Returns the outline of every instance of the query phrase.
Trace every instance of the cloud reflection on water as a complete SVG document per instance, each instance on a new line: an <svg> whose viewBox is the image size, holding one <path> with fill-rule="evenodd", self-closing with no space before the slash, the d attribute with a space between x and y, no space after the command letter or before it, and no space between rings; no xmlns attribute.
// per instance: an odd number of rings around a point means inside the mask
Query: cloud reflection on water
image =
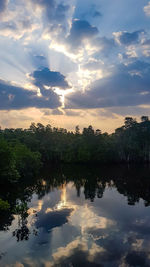
<svg viewBox="0 0 150 267"><path fill-rule="evenodd" d="M95 177L92 172L88 172L89 177L82 179L63 179L62 184L58 177L57 184L55 179L45 179L37 190L38 193L33 195L28 212L28 227L30 231L34 227L38 228L38 233L36 237L31 234L28 241L23 241L17 246L16 240L11 238L11 232L16 222L15 220L3 239L4 251L7 251L9 261L8 264L5 256L1 259L3 266L37 266L47 267L56 266L62 267L71 266L106 266L115 267L138 266L150 266L149 215L149 211L150 207L144 207L144 202L139 198L142 196L146 197L147 203L149 203L147 197L143 195L144 189L148 190L148 179L143 178L142 186L139 190L137 175L135 181L131 180L129 175L125 175L126 181L121 170L120 180L116 180L117 174L115 171L115 179L111 173L112 179L99 179L94 168ZM127 198L132 200L132 205L128 205ZM79 174L84 178L83 172ZM133 173L130 175L134 177Z"/></svg>

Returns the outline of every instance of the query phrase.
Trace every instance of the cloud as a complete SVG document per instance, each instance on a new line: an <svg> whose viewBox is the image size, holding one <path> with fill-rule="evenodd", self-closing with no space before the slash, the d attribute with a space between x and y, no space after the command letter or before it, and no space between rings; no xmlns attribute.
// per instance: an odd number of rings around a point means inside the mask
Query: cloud
<svg viewBox="0 0 150 267"><path fill-rule="evenodd" d="M145 267L148 266L146 260L147 262L147 253L140 251L133 251L129 252L125 258L126 260L126 264L127 262L128 266L141 266Z"/></svg>
<svg viewBox="0 0 150 267"><path fill-rule="evenodd" d="M113 34L117 43L119 43L121 45L126 45L126 46L140 42L139 41L140 34L144 31L140 30L139 31L135 31L131 33L126 31L114 32Z"/></svg>
<svg viewBox="0 0 150 267"><path fill-rule="evenodd" d="M41 65L45 67L48 67L48 62L47 58L43 55L35 55L37 54L33 55L32 54L30 55L32 62L32 63L36 68Z"/></svg>
<svg viewBox="0 0 150 267"><path fill-rule="evenodd" d="M49 110L51 109L46 109L42 110L42 111L44 115L44 116L57 115L63 115L63 112L61 110L57 109Z"/></svg>
<svg viewBox="0 0 150 267"><path fill-rule="evenodd" d="M55 6L55 0L32 0L33 3L37 5L43 6L51 9L52 8Z"/></svg>
<svg viewBox="0 0 150 267"><path fill-rule="evenodd" d="M150 39L145 39L142 43L142 45L150 45Z"/></svg>
<svg viewBox="0 0 150 267"><path fill-rule="evenodd" d="M45 7L46 15L48 19L51 23L51 21L63 22L66 18L66 14L68 11L70 7L68 6L70 5L66 5L62 3L58 3L58 4L53 0L49 0L51 1L38 1L36 2L40 4L40 5Z"/></svg>
<svg viewBox="0 0 150 267"><path fill-rule="evenodd" d="M145 57L150 57L150 39L145 39L142 43L142 52Z"/></svg>
<svg viewBox="0 0 150 267"><path fill-rule="evenodd" d="M144 6L144 11L147 16L150 16L150 0L146 6Z"/></svg>
<svg viewBox="0 0 150 267"><path fill-rule="evenodd" d="M100 53L104 56L108 57L108 56L116 46L115 42L113 38L101 37L96 37L98 38L94 38L91 42L91 47L95 47L98 53Z"/></svg>
<svg viewBox="0 0 150 267"><path fill-rule="evenodd" d="M82 117L85 115L83 114L84 112L73 110L65 110L65 115L70 116L72 116L75 117L73 116L80 117L78 116Z"/></svg>
<svg viewBox="0 0 150 267"><path fill-rule="evenodd" d="M31 2L37 6L38 5L43 13L43 19L42 17L45 26L44 27L49 29L51 31L54 26L56 28L54 29L60 28L58 24L60 24L62 25L61 30L64 32L66 30L66 26L68 26L68 18L70 14L71 9L72 9L71 5L67 4L65 4L61 1L62 2L58 2L54 0L31 0Z"/></svg>
<svg viewBox="0 0 150 267"><path fill-rule="evenodd" d="M63 115L63 112L62 111L58 109L54 109L53 111L52 109L52 115Z"/></svg>
<svg viewBox="0 0 150 267"><path fill-rule="evenodd" d="M94 71L102 69L104 66L104 64L102 60L97 60L93 58L90 58L88 62L82 65L82 69L85 70Z"/></svg>
<svg viewBox="0 0 150 267"><path fill-rule="evenodd" d="M56 250L52 255L53 260L50 266L69 266L71 261L73 266L81 266L96 267L101 266L103 265L99 264L100 260L98 263L95 261L96 256L98 255L101 257L103 257L105 250L101 247L97 245L94 242L92 245L88 243L85 237L82 237L82 241L78 236L77 239L76 239L68 244L67 245L66 247L61 247Z"/></svg>
<svg viewBox="0 0 150 267"><path fill-rule="evenodd" d="M150 103L150 78L149 74L150 68L150 64L145 62L136 61L126 66L122 64L118 65L109 76L96 81L90 85L89 89L88 89L83 92L77 92L71 93L66 96L66 108L72 108L81 109L109 107L126 106L134 106L142 104L146 104Z"/></svg>
<svg viewBox="0 0 150 267"><path fill-rule="evenodd" d="M6 21L8 22L1 22L0 27L0 31L7 30L12 31L16 31L17 29L17 24L16 26L15 22L11 21Z"/></svg>
<svg viewBox="0 0 150 267"><path fill-rule="evenodd" d="M4 12L7 6L8 2L8 0L0 0L0 14Z"/></svg>
<svg viewBox="0 0 150 267"><path fill-rule="evenodd" d="M61 22L65 20L66 18L66 14L68 11L70 7L68 6L70 5L66 5L62 3L58 4L58 5L55 10L55 16L54 14L53 19L59 22Z"/></svg>
<svg viewBox="0 0 150 267"><path fill-rule="evenodd" d="M32 32L38 28L39 26L27 17L23 16L23 19L18 18L17 15L13 17L12 18L10 14L10 18L7 20L1 22L0 27L0 35L5 36L7 36L9 38L13 37L15 39L19 39Z"/></svg>
<svg viewBox="0 0 150 267"><path fill-rule="evenodd" d="M84 12L80 14L81 8L81 6L79 6L79 11L78 9L79 14L78 17L83 18L81 19L87 20L91 18L100 18L102 15L100 11L99 11L97 6L94 4L90 5L87 5L86 8L84 4Z"/></svg>
<svg viewBox="0 0 150 267"><path fill-rule="evenodd" d="M55 69L60 71L62 74L66 76L67 75L70 73L74 73L78 71L78 64L74 63L72 59L71 59L67 56L61 52L56 51L52 49L49 52L50 64L50 68L53 68L55 71Z"/></svg>
<svg viewBox="0 0 150 267"><path fill-rule="evenodd" d="M79 48L84 40L89 40L94 37L94 36L98 34L98 29L90 24L88 21L84 20L74 20L72 23L72 25L69 36L68 36L66 41L71 47L73 49Z"/></svg>
<svg viewBox="0 0 150 267"><path fill-rule="evenodd" d="M69 17L71 13L72 7L65 3L65 5L62 1L48 0L50 1L42 0L31 0L27 1L21 0L23 1L9 1L7 13L2 17L2 21L7 24L14 24L16 27L14 36L14 29L9 27L9 33L7 27L5 30L4 27L6 25L3 25L3 35L10 36L10 35L16 39L18 39L24 36L26 39L25 33L32 32L38 28L39 31L34 31L35 35L39 35L39 33L44 35L45 32L48 32L49 36L53 28L59 30L61 29L63 33L66 31L69 26ZM0 0L0 15L4 12L7 6L8 1ZM8 32L8 34L4 34L4 30ZM28 41L32 36L28 36Z"/></svg>
<svg viewBox="0 0 150 267"><path fill-rule="evenodd" d="M93 14L93 17L101 17L102 16L101 12L97 11L96 10Z"/></svg>
<svg viewBox="0 0 150 267"><path fill-rule="evenodd" d="M2 80L0 80L0 108L1 110L20 109L32 107L43 108L50 108L54 109L62 105L61 104L61 103L58 95L51 90L44 90L47 92L43 95L39 96L38 95L36 91L30 91L25 89L21 87L15 86Z"/></svg>
<svg viewBox="0 0 150 267"><path fill-rule="evenodd" d="M47 68L44 68L40 70L36 70L32 73L30 75L34 80L34 84L39 87L43 86L54 87L58 87L62 89L66 89L70 87L68 83L65 79L65 75L64 77L60 72L51 71Z"/></svg>
<svg viewBox="0 0 150 267"><path fill-rule="evenodd" d="M38 218L36 222L36 227L39 228L44 228L47 232L56 227L60 227L64 224L68 222L68 218L73 210L74 209L67 208L63 208L65 209L51 211L47 213L43 213L43 212L38 213Z"/></svg>

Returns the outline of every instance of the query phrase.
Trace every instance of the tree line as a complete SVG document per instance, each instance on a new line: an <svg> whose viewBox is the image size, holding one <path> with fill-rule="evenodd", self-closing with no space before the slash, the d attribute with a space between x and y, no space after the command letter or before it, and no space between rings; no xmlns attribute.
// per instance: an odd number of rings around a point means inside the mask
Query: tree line
<svg viewBox="0 0 150 267"><path fill-rule="evenodd" d="M94 163L127 162L150 162L150 121L148 116L142 116L140 122L137 122L133 117L126 117L124 121L124 125L116 129L114 133L110 134L106 133L102 133L99 129L94 130L91 125L81 131L78 126L75 127L75 131L67 131L66 129L62 128L51 127L49 124L45 126L40 123L32 123L28 129L16 128L18 129L7 128L0 131L0 173L5 173L9 172L11 176L15 176L24 175L26 171L31 172L27 174L30 175L40 166L40 162L50 162L85 163L90 162Z"/></svg>

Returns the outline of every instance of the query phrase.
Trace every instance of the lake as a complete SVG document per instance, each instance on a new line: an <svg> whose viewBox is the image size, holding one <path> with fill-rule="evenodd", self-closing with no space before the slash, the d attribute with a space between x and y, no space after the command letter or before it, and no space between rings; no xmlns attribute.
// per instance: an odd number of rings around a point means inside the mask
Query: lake
<svg viewBox="0 0 150 267"><path fill-rule="evenodd" d="M45 167L37 181L35 179L24 182L22 180L19 185L14 185L10 187L1 186L0 193L1 197L8 199L13 207L17 201L18 205L14 210L14 214L9 214L0 219L0 266L13 266L17 267L28 266L39 266L43 267L58 266L62 267L95 266L121 267L132 266L150 266L150 166L133 165L109 166L63 165L62 166L50 168L49 166Z"/></svg>

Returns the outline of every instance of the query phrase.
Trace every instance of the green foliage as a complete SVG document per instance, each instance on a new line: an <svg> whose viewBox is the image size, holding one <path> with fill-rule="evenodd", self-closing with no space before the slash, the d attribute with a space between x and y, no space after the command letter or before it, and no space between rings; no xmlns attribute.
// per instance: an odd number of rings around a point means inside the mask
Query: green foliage
<svg viewBox="0 0 150 267"><path fill-rule="evenodd" d="M0 183L11 182L17 182L19 178L24 177L31 177L37 175L40 167L41 167L41 156L39 152L33 152L24 144L19 143L18 140L9 141L3 138L0 138ZM10 136L10 131L9 134Z"/></svg>
<svg viewBox="0 0 150 267"><path fill-rule="evenodd" d="M5 201L0 198L0 212L9 210L10 209L10 205L9 205L8 201Z"/></svg>
<svg viewBox="0 0 150 267"><path fill-rule="evenodd" d="M22 202L18 204L17 204L15 208L13 210L14 213L18 215L20 215L24 217L27 217L28 215L27 210L28 212L28 207L26 202Z"/></svg>
<svg viewBox="0 0 150 267"><path fill-rule="evenodd" d="M40 167L41 167L41 163L40 159L41 157L39 152L33 152L23 144L22 144L19 143L14 146L14 152L16 164L17 169L22 177L30 177L34 175L37 175Z"/></svg>
<svg viewBox="0 0 150 267"><path fill-rule="evenodd" d="M52 128L49 124L45 126L40 123L36 124L32 123L29 129L9 129L1 130L0 134L2 138L1 139L0 156L2 160L0 167L1 173L9 174L13 174L15 170L19 173L21 177L30 177L37 174L40 166L40 162L69 162L67 163L76 162L98 162L102 163L113 162L150 162L150 122L148 116L141 116L141 122L139 123L133 117L126 117L125 120L124 125L119 128L112 134L102 133L100 129L94 130L91 125L83 129L82 134L80 131L79 126L76 125L75 132L70 132L62 128Z"/></svg>
<svg viewBox="0 0 150 267"><path fill-rule="evenodd" d="M14 156L13 150L6 140L2 139L0 139L0 179L1 181L6 180L17 180L19 178L19 174L16 168L16 164Z"/></svg>

